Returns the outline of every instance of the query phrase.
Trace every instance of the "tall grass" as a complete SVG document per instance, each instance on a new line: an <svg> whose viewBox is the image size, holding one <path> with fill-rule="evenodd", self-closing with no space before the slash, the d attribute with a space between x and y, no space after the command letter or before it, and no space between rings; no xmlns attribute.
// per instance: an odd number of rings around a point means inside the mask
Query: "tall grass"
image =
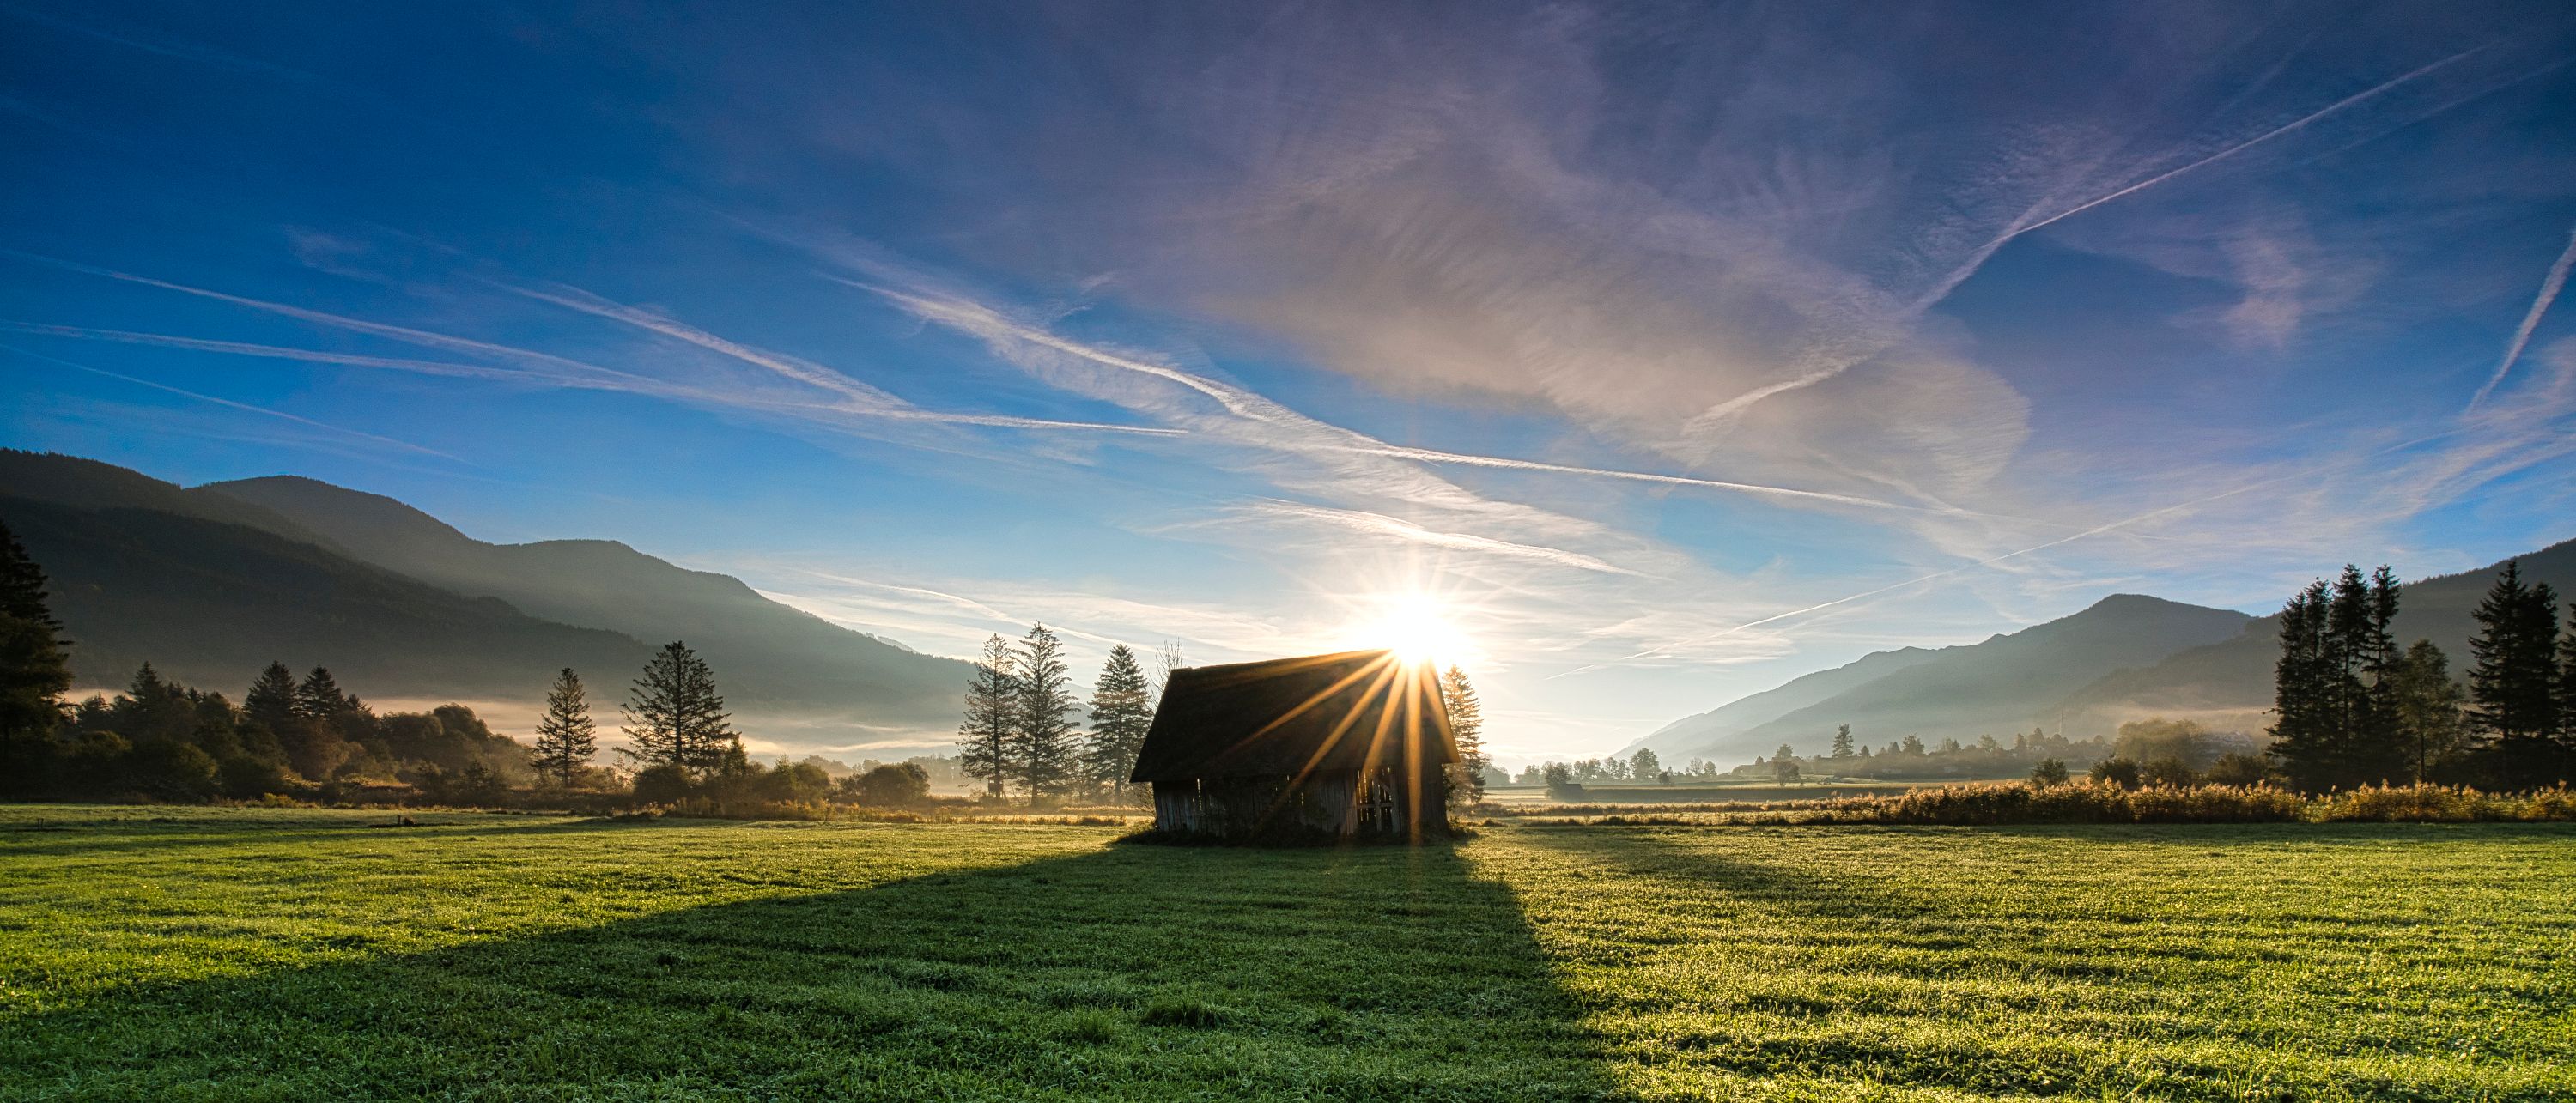
<svg viewBox="0 0 2576 1103"><path fill-rule="evenodd" d="M2512 822L2576 821L2576 791L2563 787L2511 795L2435 785L2371 787L2308 796L2268 785L2125 788L2101 783L2046 785L2015 781L1920 788L1903 794L1850 796L1815 800L1693 805L1560 805L1502 811L1504 817L1555 824L1946 825L2181 823Z"/></svg>

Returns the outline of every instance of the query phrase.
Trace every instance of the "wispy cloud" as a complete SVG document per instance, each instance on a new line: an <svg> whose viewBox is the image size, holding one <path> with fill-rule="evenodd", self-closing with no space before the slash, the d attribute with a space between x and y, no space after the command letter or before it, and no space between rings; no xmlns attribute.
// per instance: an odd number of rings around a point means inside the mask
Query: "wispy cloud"
<svg viewBox="0 0 2576 1103"><path fill-rule="evenodd" d="M277 410L209 395L7 345L0 345L0 349L21 356L226 408L257 414L331 432L400 450L473 466L470 462L452 454L409 442L344 427Z"/></svg>

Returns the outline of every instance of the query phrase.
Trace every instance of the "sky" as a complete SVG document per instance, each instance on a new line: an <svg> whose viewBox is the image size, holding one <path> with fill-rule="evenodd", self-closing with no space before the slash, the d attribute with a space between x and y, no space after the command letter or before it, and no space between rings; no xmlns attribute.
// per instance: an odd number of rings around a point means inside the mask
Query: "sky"
<svg viewBox="0 0 2576 1103"><path fill-rule="evenodd" d="M0 3L0 444L91 456L185 483L290 472L401 498L487 541L608 537L928 652L958 655L1040 620L1066 633L1079 669L1120 641L1219 662L1421 639L1476 678L1500 760L1605 753L1668 721L1881 648L1976 642L2130 591L2259 612L2346 560L2440 574L2576 536L2576 303L2558 303L2576 248L2576 11L2563 3L1753 4L55 4Z"/></svg>

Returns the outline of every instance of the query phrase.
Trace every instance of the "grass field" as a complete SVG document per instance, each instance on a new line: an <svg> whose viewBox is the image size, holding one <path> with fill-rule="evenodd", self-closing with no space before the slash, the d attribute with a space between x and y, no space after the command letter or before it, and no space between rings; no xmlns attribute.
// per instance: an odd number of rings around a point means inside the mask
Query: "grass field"
<svg viewBox="0 0 2576 1103"><path fill-rule="evenodd" d="M2021 828L1492 828L1452 848L1265 851L1109 845L1116 829L1036 825L605 822L529 816L421 815L423 826L385 830L378 812L0 806L0 1098L1127 1098L2566 1099L2576 1092L2576 829L2566 825Z"/></svg>

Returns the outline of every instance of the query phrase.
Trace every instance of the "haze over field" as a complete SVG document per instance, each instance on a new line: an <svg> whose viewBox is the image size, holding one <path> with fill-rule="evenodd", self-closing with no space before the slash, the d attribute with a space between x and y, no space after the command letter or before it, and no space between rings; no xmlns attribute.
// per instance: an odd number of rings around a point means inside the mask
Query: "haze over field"
<svg viewBox="0 0 2576 1103"><path fill-rule="evenodd" d="M225 645L333 667L370 697L528 701L567 662L610 686L681 629L715 663L763 751L935 744L979 642L1044 620L1087 674L1117 641L1221 662L1410 641L1475 671L1493 753L1506 762L1619 750L1736 700L1742 751L1822 738L1842 712L1973 726L2083 701L2242 711L2242 696L2191 695L2238 675L2284 596L2350 559L2426 579L2549 548L2576 534L2576 326L2559 297L2576 254L2576 14L2561 5L2162 4L2063 12L1961 4L1702 10L1696 5L905 6L703 11L647 21L607 5L436 6L353 21L310 10L110 4L0 7L0 445L97 459L174 485L52 480L14 459L0 505L57 579L177 579L170 594L65 588L66 618L100 664L150 658L237 694L233 654L174 655L148 630L186 591L209 618L258 607L253 593L200 585L243 556L409 620L377 639L277 619ZM1930 718L1925 687L2019 647L2017 697L1977 692L1983 714ZM2478 583L2410 588L2425 633L2454 649Z"/></svg>

